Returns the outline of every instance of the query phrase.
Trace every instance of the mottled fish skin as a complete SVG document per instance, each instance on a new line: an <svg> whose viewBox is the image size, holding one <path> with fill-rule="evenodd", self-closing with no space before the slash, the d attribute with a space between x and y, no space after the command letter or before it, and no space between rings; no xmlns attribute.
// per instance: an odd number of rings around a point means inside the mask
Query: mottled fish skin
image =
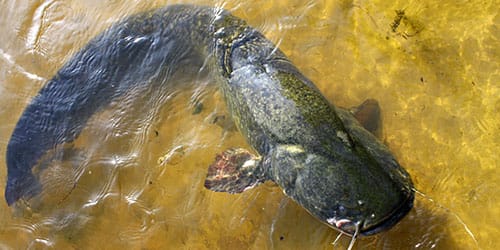
<svg viewBox="0 0 500 250"><path fill-rule="evenodd" d="M74 140L92 115L109 104L113 100L141 84L151 86L159 91L172 91L171 83L167 79L174 73L207 64L216 72L215 77L238 129L262 158L261 171L265 173L265 178L278 183L285 193L317 218L332 227L349 234L357 230L362 234L369 235L391 227L409 211L413 202L412 184L408 174L400 166L386 147L357 123L350 113L336 108L326 100L312 82L302 75L280 50L260 33L241 20L220 9L187 5L177 5L134 15L114 25L90 41L88 45L70 59L54 77L40 91L23 113L13 133L7 149L8 178L5 197L9 205L22 198L29 198L40 192L40 185L31 170L44 154L60 145Z"/></svg>
<svg viewBox="0 0 500 250"><path fill-rule="evenodd" d="M263 158L262 166L268 173L268 178L279 184L286 194L323 222L348 234L354 234L357 227L360 234L369 235L388 229L403 217L412 208L414 196L411 179L406 171L399 165L390 152L380 141L362 127L349 112L335 108L303 74L269 41L256 31L248 27L240 32L239 40L244 41L222 46L218 51L225 51L224 57L228 63L224 65L227 75L221 85L229 109L238 127L252 146ZM228 23L235 18L228 15Z"/></svg>

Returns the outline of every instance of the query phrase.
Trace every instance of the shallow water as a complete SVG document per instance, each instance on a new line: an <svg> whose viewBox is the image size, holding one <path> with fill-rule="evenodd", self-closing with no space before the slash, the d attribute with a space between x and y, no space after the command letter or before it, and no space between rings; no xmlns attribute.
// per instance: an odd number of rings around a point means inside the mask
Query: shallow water
<svg viewBox="0 0 500 250"><path fill-rule="evenodd" d="M499 172L500 124L499 23L498 4L494 1L405 1L290 1L222 1L215 4L229 9L258 29L279 46L331 101L340 106L353 106L368 98L377 98L383 110L383 139L412 176L416 187L423 195L417 195L415 207L406 218L388 232L357 240L355 249L498 249L500 232ZM226 114L224 104L218 93L204 87L211 79L195 79L200 87L181 92L155 113L145 108L156 98L121 100L94 117L71 149L66 150L65 161L51 164L53 172L46 172L47 190L27 207L11 208L0 201L0 247L16 249L33 248L116 248L251 249L330 249L338 233L319 222L283 195L279 188L269 183L238 195L209 192L203 186L207 166L213 161L215 154L231 147L246 145L245 141L226 121L214 123L214 117ZM0 162L5 162L5 148L19 116L30 100L67 60L93 37L112 23L127 15L175 2L103 1L19 1L1 2L0 17L0 120ZM351 239L343 236L334 248L345 249ZM193 115L195 97L203 102L201 113ZM0 181L5 184L6 170L0 172Z"/></svg>

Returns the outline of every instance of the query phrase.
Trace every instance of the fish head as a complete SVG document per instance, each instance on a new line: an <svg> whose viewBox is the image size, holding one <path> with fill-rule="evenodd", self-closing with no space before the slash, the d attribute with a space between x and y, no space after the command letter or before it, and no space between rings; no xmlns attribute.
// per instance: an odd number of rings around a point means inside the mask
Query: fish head
<svg viewBox="0 0 500 250"><path fill-rule="evenodd" d="M374 157L366 152L342 152L342 154L328 155L297 145L279 145L273 149L268 161L270 165L269 171L271 178L283 189L284 193L302 206L312 215L331 227L343 233L350 235L371 235L391 228L407 214L413 206L414 194L412 183L408 174L394 159L391 154L374 155L380 158Z"/></svg>

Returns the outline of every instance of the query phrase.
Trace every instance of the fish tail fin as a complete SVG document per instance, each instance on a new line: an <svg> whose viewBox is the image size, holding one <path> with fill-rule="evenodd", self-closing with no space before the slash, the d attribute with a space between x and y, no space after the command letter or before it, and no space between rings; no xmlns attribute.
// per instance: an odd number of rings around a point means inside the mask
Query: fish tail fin
<svg viewBox="0 0 500 250"><path fill-rule="evenodd" d="M6 201L9 206L21 198L29 198L34 196L40 193L42 189L41 190L41 185L38 181L33 174L30 173L23 176L19 176L16 178L8 178L8 179L5 191L5 197Z"/></svg>

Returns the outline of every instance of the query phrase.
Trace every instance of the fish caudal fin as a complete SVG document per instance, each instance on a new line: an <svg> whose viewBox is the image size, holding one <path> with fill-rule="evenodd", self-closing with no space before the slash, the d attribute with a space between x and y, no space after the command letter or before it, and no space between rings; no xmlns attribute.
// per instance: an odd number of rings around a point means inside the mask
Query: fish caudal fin
<svg viewBox="0 0 500 250"><path fill-rule="evenodd" d="M207 189L218 192L240 193L256 186L266 180L265 176L262 172L260 164L261 162L261 158L254 155L244 149L239 148L235 149L229 149L218 155L216 157L215 161L209 166L206 180L204 185Z"/></svg>
<svg viewBox="0 0 500 250"><path fill-rule="evenodd" d="M40 193L42 189L40 184L35 176L30 173L23 173L13 177L9 176L6 187L5 192L5 198L9 206L11 205L21 198L25 198L28 199Z"/></svg>

